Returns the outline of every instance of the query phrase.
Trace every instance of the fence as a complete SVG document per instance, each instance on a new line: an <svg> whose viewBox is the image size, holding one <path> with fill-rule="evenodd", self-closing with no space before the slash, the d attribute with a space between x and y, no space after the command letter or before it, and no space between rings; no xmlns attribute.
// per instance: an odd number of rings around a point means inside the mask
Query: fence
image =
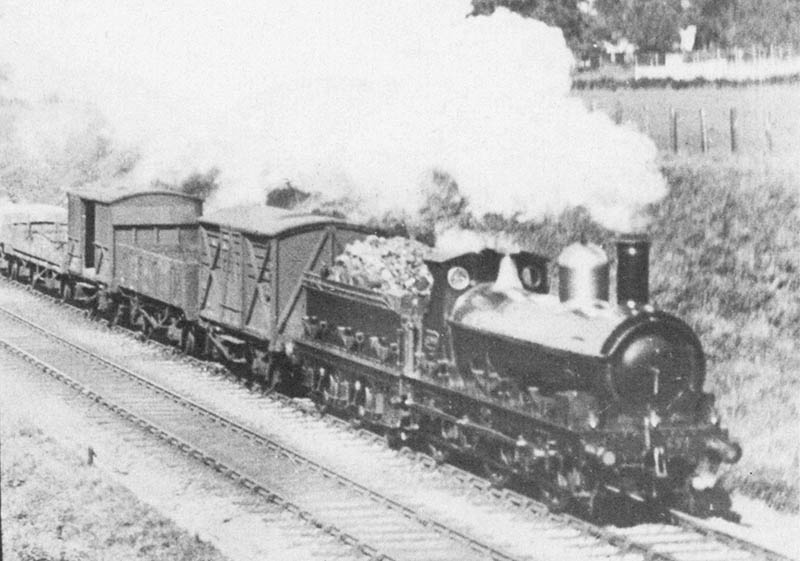
<svg viewBox="0 0 800 561"><path fill-rule="evenodd" d="M738 113L735 108L731 108L729 112L729 142L730 150L733 154L739 151L740 134L738 122ZM678 153L680 149L679 111L671 107L669 111L670 119L670 148L673 153ZM699 130L699 148L702 153L708 152L710 148L707 115L705 110L701 109L698 116ZM771 131L771 126L769 116L764 123L764 136L768 151L774 151L774 143Z"/></svg>
<svg viewBox="0 0 800 561"><path fill-rule="evenodd" d="M764 48L753 47L749 49L712 50L698 51L683 54L675 53L664 55L645 54L637 55L634 67L634 80L649 79L669 79L681 81L691 81L699 79L713 80L723 80L736 82L755 81L765 81L775 78L800 75L800 55L790 46Z"/></svg>
<svg viewBox="0 0 800 561"><path fill-rule="evenodd" d="M618 104L610 110L605 109L617 124L632 122L643 132L649 135L662 151L687 154L693 153L706 154L710 153L753 154L772 154L780 156L800 153L800 120L795 119L784 123L785 116L773 114L763 110L717 107L695 109L679 108L667 105L661 106L654 111L649 107L628 108L627 113L622 105ZM595 103L590 103L590 109L597 110Z"/></svg>

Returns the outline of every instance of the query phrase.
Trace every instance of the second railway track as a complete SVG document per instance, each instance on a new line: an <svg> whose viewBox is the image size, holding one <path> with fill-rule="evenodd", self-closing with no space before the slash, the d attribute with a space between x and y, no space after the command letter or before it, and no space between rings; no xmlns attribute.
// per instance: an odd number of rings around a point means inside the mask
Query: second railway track
<svg viewBox="0 0 800 561"><path fill-rule="evenodd" d="M513 558L373 492L217 414L131 372L65 341L52 333L4 310L0 344L20 354L58 378L160 437L290 511L377 559L509 559Z"/></svg>
<svg viewBox="0 0 800 561"><path fill-rule="evenodd" d="M554 551L561 551L563 558L698 559L785 559L764 550L729 538L724 544L717 536L700 534L680 528L652 527L635 531L607 531L563 517L525 512L525 523L531 532L527 539L521 535L514 543L495 543L473 537L466 531L419 512L415 505L407 505L335 472L243 426L190 401L120 366L98 357L13 313L2 311L3 341L42 367L129 418L270 499L284 505L301 517L376 557L400 559L554 559Z"/></svg>

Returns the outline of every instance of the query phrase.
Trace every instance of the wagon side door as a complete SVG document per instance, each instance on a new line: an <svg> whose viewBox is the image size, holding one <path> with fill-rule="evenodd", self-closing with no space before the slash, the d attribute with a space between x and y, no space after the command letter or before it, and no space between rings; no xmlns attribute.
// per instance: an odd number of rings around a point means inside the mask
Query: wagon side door
<svg viewBox="0 0 800 561"><path fill-rule="evenodd" d="M245 236L242 240L243 253L242 268L243 288L241 292L242 304L242 328L247 332L261 338L271 339L274 322L273 301L273 262L275 254L275 246L277 242L273 239Z"/></svg>

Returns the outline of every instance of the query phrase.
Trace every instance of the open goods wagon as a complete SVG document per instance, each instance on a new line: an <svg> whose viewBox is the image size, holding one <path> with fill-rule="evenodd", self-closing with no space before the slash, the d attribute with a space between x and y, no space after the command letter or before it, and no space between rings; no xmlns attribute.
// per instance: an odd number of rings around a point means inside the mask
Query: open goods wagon
<svg viewBox="0 0 800 561"><path fill-rule="evenodd" d="M52 205L32 204L9 204L0 211L0 260L12 278L25 277L32 285L42 281L53 283L62 270L64 263L64 249L67 243L67 210Z"/></svg>

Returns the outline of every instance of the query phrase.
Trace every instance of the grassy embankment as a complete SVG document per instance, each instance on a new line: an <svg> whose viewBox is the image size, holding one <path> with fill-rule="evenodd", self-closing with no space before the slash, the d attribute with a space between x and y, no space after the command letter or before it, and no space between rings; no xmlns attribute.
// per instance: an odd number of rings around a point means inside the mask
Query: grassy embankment
<svg viewBox="0 0 800 561"><path fill-rule="evenodd" d="M653 208L653 301L687 319L700 335L709 359L708 389L717 395L718 405L733 435L741 441L746 453L730 475L730 484L748 494L765 499L775 506L797 511L800 506L800 307L800 176L763 167L687 160L663 166L670 185L670 194Z"/></svg>
<svg viewBox="0 0 800 561"><path fill-rule="evenodd" d="M105 481L100 474L43 434L30 421L23 418L4 415L2 426L2 476L3 560L57 560L80 561L112 559L130 560L221 561L225 559L214 547L191 536L142 503L125 488Z"/></svg>
<svg viewBox="0 0 800 561"><path fill-rule="evenodd" d="M800 177L759 163L749 164L739 160L682 159L662 161L662 170L669 184L669 195L647 210L652 218L648 231L654 243L651 252L651 298L655 304L684 318L699 334L708 357L707 391L714 392L725 423L744 449L743 459L727 474L728 485L748 495L762 498L777 508L798 511L800 483ZM582 211L572 211L542 225L504 225L514 231L525 245L555 256L565 244L576 240L582 231L603 244L613 259L613 234L597 226Z"/></svg>

